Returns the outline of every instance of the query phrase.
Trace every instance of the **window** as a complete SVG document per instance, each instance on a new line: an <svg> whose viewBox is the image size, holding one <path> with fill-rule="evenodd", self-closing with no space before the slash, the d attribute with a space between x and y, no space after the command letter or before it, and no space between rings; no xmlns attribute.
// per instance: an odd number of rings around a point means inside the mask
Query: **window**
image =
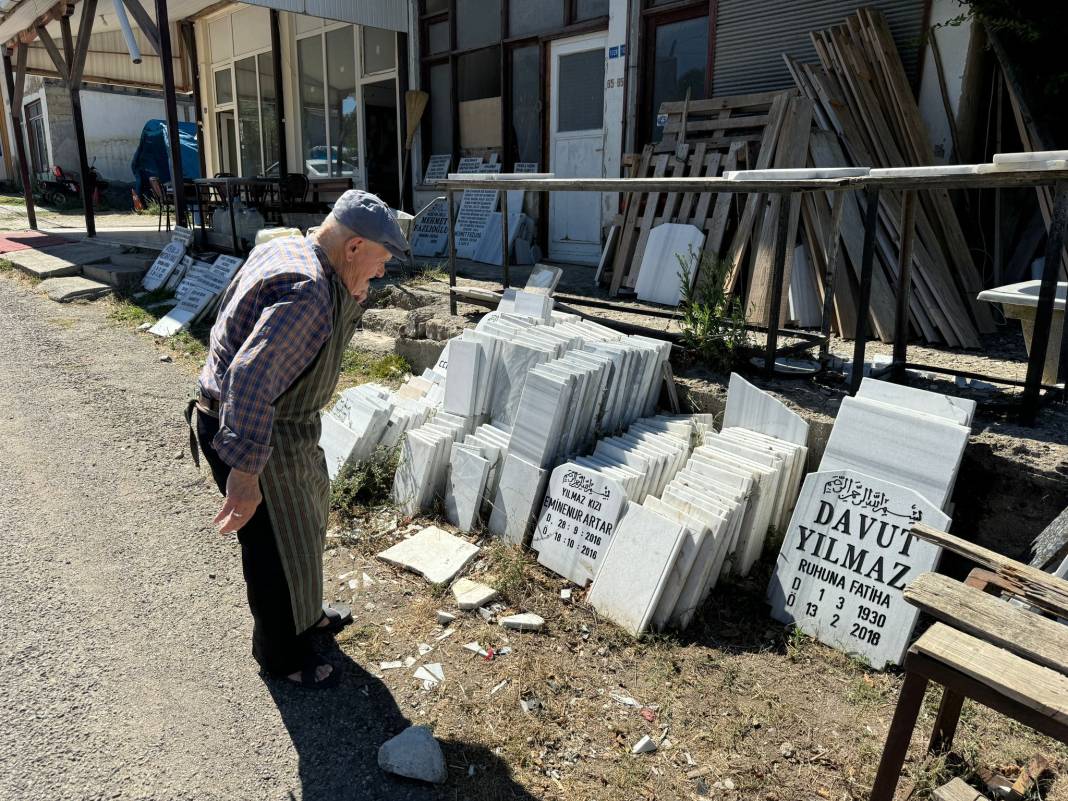
<svg viewBox="0 0 1068 801"><path fill-rule="evenodd" d="M449 24L447 20L430 24L427 28L427 47L428 53L433 54L448 52L450 48L449 31Z"/></svg>
<svg viewBox="0 0 1068 801"><path fill-rule="evenodd" d="M24 118L27 131L31 165L33 173L40 173L48 170L48 158L47 143L42 104L37 100L26 104L24 108Z"/></svg>
<svg viewBox="0 0 1068 801"><path fill-rule="evenodd" d="M275 91L275 76L273 59L271 53L262 53L257 56L259 77L259 87L264 160L267 173L277 173L279 156L277 124L277 99Z"/></svg>
<svg viewBox="0 0 1068 801"><path fill-rule="evenodd" d="M609 0L575 0L575 21L583 21L609 15Z"/></svg>
<svg viewBox="0 0 1068 801"><path fill-rule="evenodd" d="M356 90L357 86L355 71L356 58L353 28L347 27L330 31L326 35L328 80L327 105L329 116L329 155L330 162L327 174L334 175L352 176L358 173L359 139ZM315 164L318 170L318 160Z"/></svg>
<svg viewBox="0 0 1068 801"><path fill-rule="evenodd" d="M605 56L603 49L593 50L561 56L559 60L560 73L557 128L560 132L598 129L603 127L603 119Z"/></svg>
<svg viewBox="0 0 1068 801"><path fill-rule="evenodd" d="M432 154L451 154L453 150L453 137L451 91L451 80L449 64L447 62L434 65L429 70L430 104L431 146Z"/></svg>
<svg viewBox="0 0 1068 801"><path fill-rule="evenodd" d="M513 37L540 33L563 27L565 18L565 0L526 0L519 3L513 2L509 4L509 35Z"/></svg>
<svg viewBox="0 0 1068 801"><path fill-rule="evenodd" d="M514 161L527 162L541 162L542 116L540 56L540 47L535 44L514 49L511 54L512 61L511 78L511 148Z"/></svg>
<svg viewBox="0 0 1068 801"><path fill-rule="evenodd" d="M249 57L235 62L235 72L239 129L241 175L249 176L260 175L263 171L263 167L258 80L258 71L256 57Z"/></svg>
<svg viewBox="0 0 1068 801"><path fill-rule="evenodd" d="M457 25L456 29L457 49L464 50L495 44L501 40L501 11L499 2L488 2L484 0L456 0Z"/></svg>
<svg viewBox="0 0 1068 801"><path fill-rule="evenodd" d="M448 11L449 0L424 0L423 7L423 14L429 14Z"/></svg>
<svg viewBox="0 0 1068 801"><path fill-rule="evenodd" d="M366 27L362 29L363 39L363 68L365 74L376 73L391 70L396 66L396 34L392 31L376 28Z"/></svg>
<svg viewBox="0 0 1068 801"><path fill-rule="evenodd" d="M460 102L498 96L501 94L500 55L500 47L492 47L461 55L457 59L458 98Z"/></svg>
<svg viewBox="0 0 1068 801"><path fill-rule="evenodd" d="M233 102L233 90L231 76L231 70L229 68L218 70L214 73L215 87L215 101L216 105L225 105Z"/></svg>
<svg viewBox="0 0 1068 801"><path fill-rule="evenodd" d="M305 170L309 175L328 174L326 167L326 109L324 96L323 49L323 41L321 35L298 40L298 61L301 138L305 161ZM318 156L320 170L314 170L312 162Z"/></svg>
<svg viewBox="0 0 1068 801"><path fill-rule="evenodd" d="M655 28L654 56L652 68L651 105L648 111L650 122L650 142L660 141L664 129L656 122L661 103L685 99L688 89L692 99L706 97L709 21L707 15L697 17L661 24Z"/></svg>

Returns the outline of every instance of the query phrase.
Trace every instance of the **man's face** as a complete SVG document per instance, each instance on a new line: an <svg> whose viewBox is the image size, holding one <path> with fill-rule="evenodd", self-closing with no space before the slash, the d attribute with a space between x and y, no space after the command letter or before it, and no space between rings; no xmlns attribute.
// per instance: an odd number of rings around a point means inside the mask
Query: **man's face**
<svg viewBox="0 0 1068 801"><path fill-rule="evenodd" d="M390 258L390 252L381 244L359 237L354 237L346 241L341 262L337 267L339 277L352 296L360 302L367 300L370 279L383 277L385 273L385 264Z"/></svg>

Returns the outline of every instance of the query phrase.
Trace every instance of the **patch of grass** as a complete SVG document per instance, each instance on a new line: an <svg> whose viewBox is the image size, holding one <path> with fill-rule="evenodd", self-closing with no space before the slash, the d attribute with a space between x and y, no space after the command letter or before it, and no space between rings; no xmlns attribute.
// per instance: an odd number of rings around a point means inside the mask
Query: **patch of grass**
<svg viewBox="0 0 1068 801"><path fill-rule="evenodd" d="M342 521L352 521L361 507L380 506L389 502L400 453L399 447L389 448L379 446L368 458L357 464L346 466L334 481L331 487L331 507Z"/></svg>
<svg viewBox="0 0 1068 801"><path fill-rule="evenodd" d="M547 584L547 577L530 554L496 539L492 544L484 547L483 554L487 557L486 582L495 588L506 601L516 606L521 606L542 587Z"/></svg>
<svg viewBox="0 0 1068 801"><path fill-rule="evenodd" d="M395 388L404 376L411 372L411 365L402 357L395 354L388 354L380 356L351 348L346 350L342 362L338 385L338 392L353 386L373 381Z"/></svg>
<svg viewBox="0 0 1068 801"><path fill-rule="evenodd" d="M869 675L863 674L856 677L851 683L847 698L851 704L859 706L881 706L886 699L883 687Z"/></svg>
<svg viewBox="0 0 1068 801"><path fill-rule="evenodd" d="M806 650L812 639L798 627L794 627L790 630L786 644L786 651L788 659L792 662L799 662L805 655Z"/></svg>
<svg viewBox="0 0 1068 801"><path fill-rule="evenodd" d="M445 267L444 262L436 265L427 265L418 269L413 276L406 283L413 285L417 285L438 282L448 282L449 278L449 274Z"/></svg>

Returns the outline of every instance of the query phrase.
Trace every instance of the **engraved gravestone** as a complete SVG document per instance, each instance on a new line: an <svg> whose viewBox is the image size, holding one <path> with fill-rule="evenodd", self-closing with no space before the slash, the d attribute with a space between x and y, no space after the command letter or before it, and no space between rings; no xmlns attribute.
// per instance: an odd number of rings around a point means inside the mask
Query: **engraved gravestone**
<svg viewBox="0 0 1068 801"><path fill-rule="evenodd" d="M530 547L538 552L539 563L583 587L593 579L603 555L607 550L626 501L625 493L617 482L601 474L571 463L566 463L553 469Z"/></svg>
<svg viewBox="0 0 1068 801"><path fill-rule="evenodd" d="M489 217L497 208L499 191L488 189L472 189L464 191L457 217L455 235L457 257L468 259L473 257L474 251L486 228ZM500 173L500 164L484 164L477 171L481 173Z"/></svg>
<svg viewBox="0 0 1068 801"><path fill-rule="evenodd" d="M914 490L848 469L814 472L807 477L790 522L767 593L775 620L794 624L804 632L841 651L865 658L873 668L881 669L888 663L900 665L916 624L918 609L905 601L901 590L919 574L935 569L941 549L912 535L911 526L921 522L943 530L949 527L949 517Z"/></svg>
<svg viewBox="0 0 1068 801"><path fill-rule="evenodd" d="M449 168L451 164L451 154L440 154L438 155L432 155L428 163L424 178L424 184L430 184L440 180L447 178Z"/></svg>
<svg viewBox="0 0 1068 801"><path fill-rule="evenodd" d="M149 291L157 290L165 284L173 271L184 256L186 249L185 243L178 241L172 241L165 246L151 267L144 276L142 284L144 288Z"/></svg>
<svg viewBox="0 0 1068 801"><path fill-rule="evenodd" d="M411 245L413 254L422 257L433 257L442 255L447 247L448 235L448 223L447 202L443 199L437 199L432 204L418 219L414 227Z"/></svg>

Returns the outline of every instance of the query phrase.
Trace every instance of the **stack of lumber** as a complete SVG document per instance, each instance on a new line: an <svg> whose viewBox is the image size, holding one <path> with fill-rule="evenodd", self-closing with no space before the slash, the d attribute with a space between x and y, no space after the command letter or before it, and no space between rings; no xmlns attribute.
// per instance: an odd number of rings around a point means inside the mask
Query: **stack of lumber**
<svg viewBox="0 0 1068 801"><path fill-rule="evenodd" d="M631 161L628 177L719 177L725 172L748 168L757 169L771 166L777 138L788 108L797 99L793 90L697 100L664 103L659 110L667 119L663 141L647 147ZM608 252L611 256L611 267L603 271L602 278L609 286L612 295L635 286L650 230L656 225L674 223L694 225L706 234L702 255L720 258L739 247L737 237L744 236L743 250L753 232L754 209L747 226L732 226L730 216L732 195L725 193L629 193L623 196L617 230L610 235Z"/></svg>
<svg viewBox="0 0 1068 801"><path fill-rule="evenodd" d="M814 103L815 130L809 141L808 164L821 167L854 166L891 168L934 165L933 150L884 16L875 9L863 8L837 26L810 34L821 64L802 64L785 57L799 90ZM946 189L919 192L915 218L910 319L913 330L928 341L966 347L979 347L979 333L994 330L989 310L974 299L983 286ZM886 341L892 333L901 233L902 193L883 191L880 196L878 233L869 330ZM863 241L864 194L847 192L841 227L842 254L836 287L835 324L846 335L856 320L853 300ZM829 219L828 200L812 195L803 200L805 242L817 272L828 241L824 220Z"/></svg>

